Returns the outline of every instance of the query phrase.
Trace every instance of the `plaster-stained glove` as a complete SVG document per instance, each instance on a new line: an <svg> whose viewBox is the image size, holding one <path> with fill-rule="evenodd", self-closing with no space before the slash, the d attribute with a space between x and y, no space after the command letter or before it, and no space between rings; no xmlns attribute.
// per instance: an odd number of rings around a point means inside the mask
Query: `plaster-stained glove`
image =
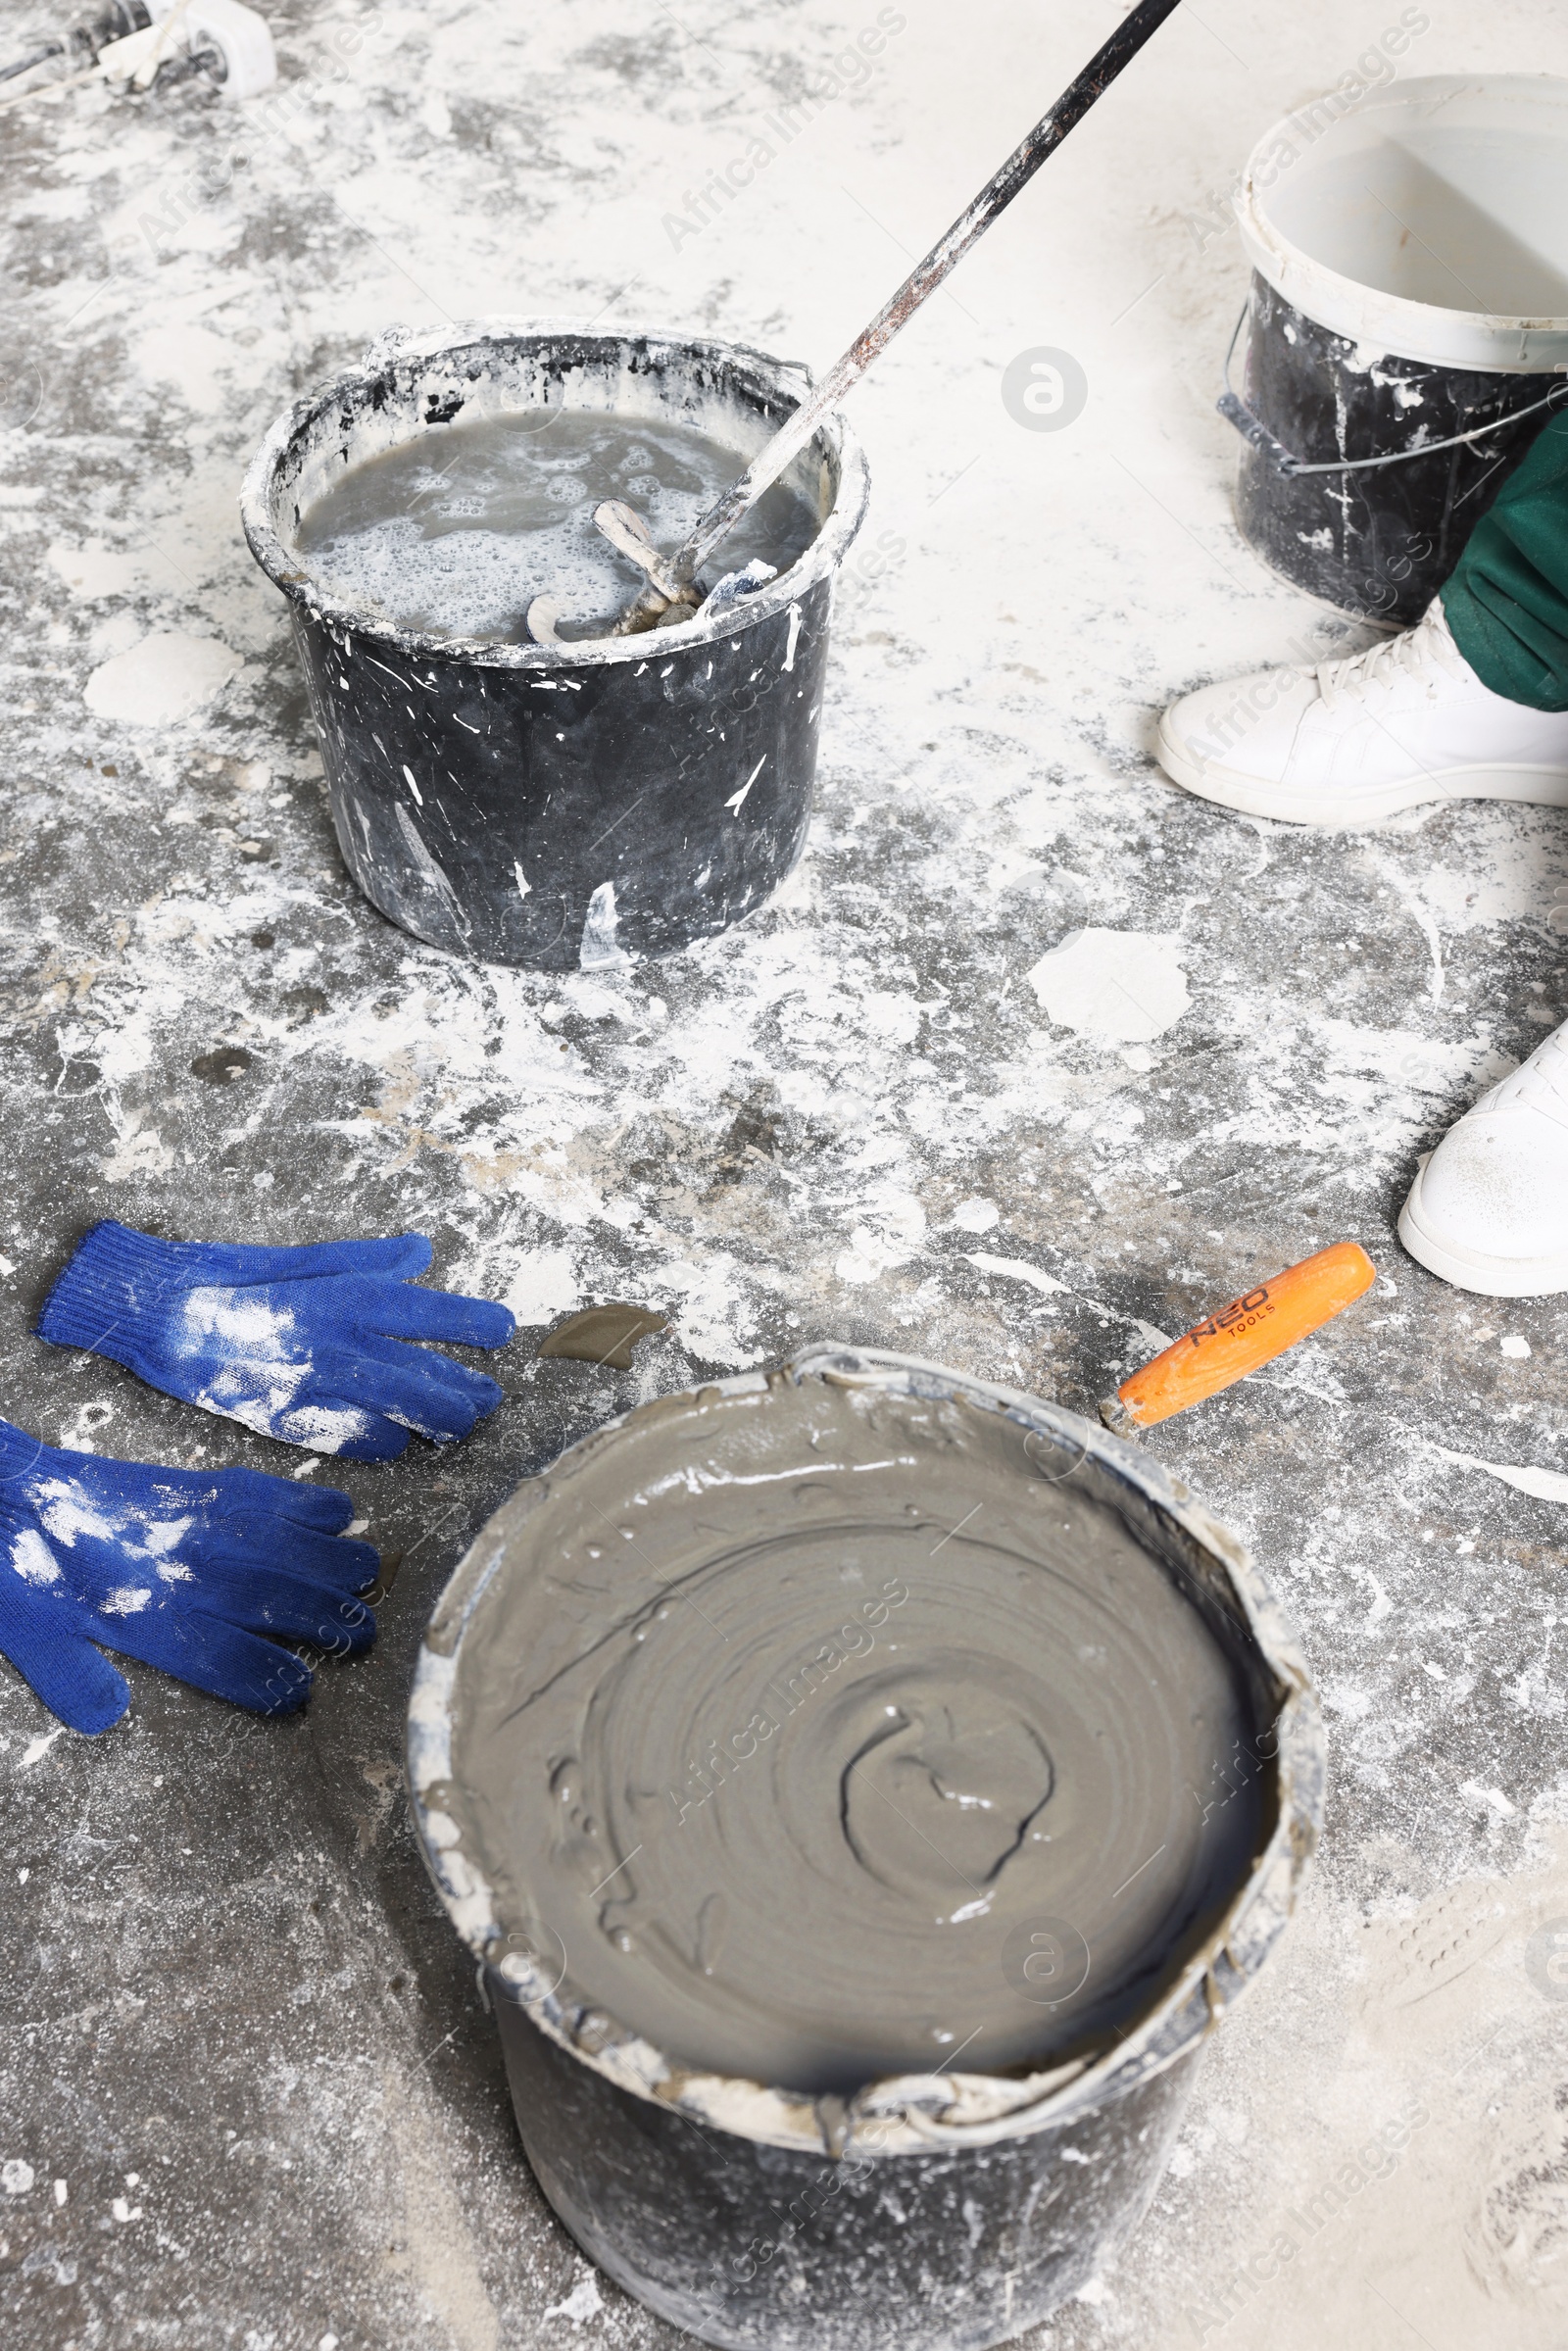
<svg viewBox="0 0 1568 2351"><path fill-rule="evenodd" d="M375 1619L364 1600L379 1570L371 1545L338 1536L354 1512L348 1494L240 1468L204 1473L126 1463L46 1445L0 1420L0 1649L59 1719L80 1733L98 1733L118 1720L128 1703L128 1686L100 1648L139 1658L204 1690L259 1713L287 1713L305 1702L312 1673L281 1641L299 1639L346 1655L365 1650L375 1638Z"/></svg>
<svg viewBox="0 0 1568 2351"><path fill-rule="evenodd" d="M504 1399L495 1381L407 1340L501 1347L513 1336L514 1317L498 1303L412 1286L432 1260L431 1243L421 1235L277 1248L163 1242L107 1220L93 1228L58 1279L38 1319L38 1334L50 1343L108 1354L162 1391L279 1440L356 1460L390 1460L405 1450L409 1429L440 1443L462 1438Z"/></svg>

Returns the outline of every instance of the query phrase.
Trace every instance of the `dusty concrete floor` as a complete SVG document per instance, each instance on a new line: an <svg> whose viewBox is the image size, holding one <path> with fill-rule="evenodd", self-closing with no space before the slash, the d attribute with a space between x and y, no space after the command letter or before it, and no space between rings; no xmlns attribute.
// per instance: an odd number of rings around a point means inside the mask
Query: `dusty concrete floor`
<svg viewBox="0 0 1568 2351"><path fill-rule="evenodd" d="M1065 2351L1193 2343L1547 2351L1568 2341L1568 2004L1551 1997L1542 1932L1568 1920L1559 1504L1512 1489L1485 1464L1564 1467L1560 1302L1494 1306L1447 1292L1401 1257L1392 1225L1417 1151L1564 1010L1562 950L1544 915L1568 860L1560 815L1462 807L1352 840L1236 822L1168 789L1145 756L1152 711L1174 690L1337 631L1251 563L1228 515L1234 442L1209 406L1245 274L1236 239L1191 228L1267 122L1337 77L1396 12L1365 0L1281 13L1241 0L1184 12L859 396L875 507L843 599L810 849L780 900L724 941L612 983L463 968L386 927L340 870L282 607L247 562L233 511L241 465L273 415L389 321L524 311L690 322L825 362L1111 20L905 0L883 55L711 225L677 236L664 212L876 16L807 0L315 10L274 6L286 104L239 115L189 90L128 110L87 92L8 111L0 353L6 1037L0 1411L45 1437L143 1459L297 1462L29 1337L30 1314L76 1233L107 1212L176 1235L288 1240L422 1227L446 1276L516 1304L506 1407L464 1450L352 1475L376 1539L403 1558L377 1648L287 1723L261 1726L135 1666L131 1715L97 1742L60 1733L10 1670L0 1670L4 1841L0 2309L27 2351L659 2343L668 2332L586 2270L520 2163L491 2025L413 1851L400 1785L400 1720L420 1625L467 1536L519 1476L630 1396L838 1333L969 1364L1085 1408L1165 1330L1332 1237L1359 1237L1387 1277L1376 1298L1275 1371L1150 1440L1250 1541L1299 1623L1326 1697L1334 1774L1322 1866L1286 1952L1221 2033L1156 2205L1128 2256L1036 2338ZM1026 975L1080 925L1171 942L1189 1007L1143 1049L1050 1023ZM1543 0L1434 8L1404 69L1568 68L1568 30ZM159 632L207 638L212 692L187 718L144 725L96 713L88 681ZM628 1377L531 1357L527 1339L570 1303L611 1294L670 1305L677 1327ZM999 397L1006 363L1041 344L1071 351L1090 392L1070 429L1024 432ZM1411 2106L1425 2119L1375 2180L1355 2152ZM1314 2234L1294 2216L1335 2180L1344 2209ZM201 1074L219 1047L249 1056L229 1083ZM1053 1297L977 1255L1050 1272ZM36 20L7 4L6 54Z"/></svg>

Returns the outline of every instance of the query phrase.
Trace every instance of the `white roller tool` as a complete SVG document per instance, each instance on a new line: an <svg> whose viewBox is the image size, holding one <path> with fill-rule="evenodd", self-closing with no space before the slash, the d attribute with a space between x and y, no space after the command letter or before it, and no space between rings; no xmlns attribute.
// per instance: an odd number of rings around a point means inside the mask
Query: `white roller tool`
<svg viewBox="0 0 1568 2351"><path fill-rule="evenodd" d="M18 104L100 77L120 92L141 92L201 73L233 99L252 98L274 85L277 75L272 38L264 17L238 0L109 0L95 18L45 39L30 52L0 67L0 83L15 81L19 86L0 97L0 107ZM50 69L51 79L31 78L39 68Z"/></svg>
<svg viewBox="0 0 1568 2351"><path fill-rule="evenodd" d="M276 81L275 52L267 21L240 0L145 0L151 23L101 49L96 63L107 80L140 90L148 88L165 66L190 60L193 68L199 65L228 97L242 100L262 93Z"/></svg>

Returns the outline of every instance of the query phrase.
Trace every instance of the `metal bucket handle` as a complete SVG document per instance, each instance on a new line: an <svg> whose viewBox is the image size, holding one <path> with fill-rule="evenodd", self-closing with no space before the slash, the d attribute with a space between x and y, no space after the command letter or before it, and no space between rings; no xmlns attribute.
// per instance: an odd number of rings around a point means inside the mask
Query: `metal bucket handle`
<svg viewBox="0 0 1568 2351"><path fill-rule="evenodd" d="M1544 398L1511 415L1465 432L1386 456L1356 461L1305 462L1287 450L1231 385L1231 367L1238 341L1249 315L1250 303L1244 304L1227 350L1223 369L1224 391L1214 405L1250 445L1263 453L1276 472L1285 477L1368 470L1409 462L1454 446L1476 442L1552 407L1559 392L1568 393L1568 383L1553 386Z"/></svg>

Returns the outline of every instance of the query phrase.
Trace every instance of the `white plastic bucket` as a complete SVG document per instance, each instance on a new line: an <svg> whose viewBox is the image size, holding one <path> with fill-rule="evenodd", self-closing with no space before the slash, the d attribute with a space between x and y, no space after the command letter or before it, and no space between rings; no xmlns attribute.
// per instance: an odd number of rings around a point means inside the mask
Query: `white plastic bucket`
<svg viewBox="0 0 1568 2351"><path fill-rule="evenodd" d="M1255 269L1286 300L1321 324L1380 351L1459 368L1544 373L1568 366L1568 80L1552 75L1428 76L1397 82L1352 106L1333 92L1272 126L1249 160L1238 209L1243 243Z"/></svg>
<svg viewBox="0 0 1568 2351"><path fill-rule="evenodd" d="M1235 503L1241 532L1263 561L1298 586L1359 618L1402 626L1418 618L1451 571L1473 529L1568 388L1568 80L1543 75L1414 78L1357 98L1342 87L1298 109L1257 142L1235 203L1243 240L1252 264L1244 391L1236 390L1228 367L1220 410L1245 437Z"/></svg>

